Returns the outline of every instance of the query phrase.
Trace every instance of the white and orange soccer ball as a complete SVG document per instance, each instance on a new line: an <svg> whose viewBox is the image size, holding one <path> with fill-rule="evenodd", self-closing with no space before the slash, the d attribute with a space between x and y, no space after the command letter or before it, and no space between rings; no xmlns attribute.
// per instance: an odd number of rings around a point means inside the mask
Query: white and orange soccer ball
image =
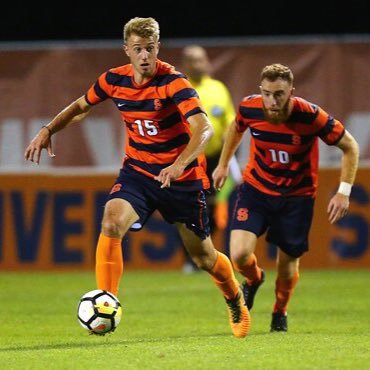
<svg viewBox="0 0 370 370"><path fill-rule="evenodd" d="M98 290L93 290L86 293L80 299L77 310L77 314L78 320L81 326L92 334L103 335L114 331L120 323L122 315L122 309L121 304L117 297L111 293L105 290Z"/></svg>

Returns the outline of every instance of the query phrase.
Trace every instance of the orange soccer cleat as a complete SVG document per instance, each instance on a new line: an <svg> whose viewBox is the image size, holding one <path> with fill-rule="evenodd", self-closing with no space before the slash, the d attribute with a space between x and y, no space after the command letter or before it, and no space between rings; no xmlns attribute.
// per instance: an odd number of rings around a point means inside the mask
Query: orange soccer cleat
<svg viewBox="0 0 370 370"><path fill-rule="evenodd" d="M229 319L231 328L233 333L235 337L241 338L245 337L248 333L250 328L251 322L250 315L245 303L241 290L240 289L237 295L234 299L229 300L225 299L228 307Z"/></svg>

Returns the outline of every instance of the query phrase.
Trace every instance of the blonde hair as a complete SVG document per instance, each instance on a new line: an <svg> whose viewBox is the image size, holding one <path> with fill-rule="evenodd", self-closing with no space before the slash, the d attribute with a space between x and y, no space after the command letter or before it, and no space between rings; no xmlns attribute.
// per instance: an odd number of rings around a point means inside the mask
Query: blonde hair
<svg viewBox="0 0 370 370"><path fill-rule="evenodd" d="M123 29L123 38L124 42L127 42L128 38L133 34L137 35L143 38L153 37L155 41L159 41L160 32L159 25L157 21L153 18L149 17L150 18L145 18L135 17L126 23Z"/></svg>
<svg viewBox="0 0 370 370"><path fill-rule="evenodd" d="M294 77L292 72L290 68L284 65L277 63L269 65L268 65L264 67L261 73L261 81L265 79L269 80L270 81L274 81L280 78L286 81L290 83L288 84L293 84Z"/></svg>

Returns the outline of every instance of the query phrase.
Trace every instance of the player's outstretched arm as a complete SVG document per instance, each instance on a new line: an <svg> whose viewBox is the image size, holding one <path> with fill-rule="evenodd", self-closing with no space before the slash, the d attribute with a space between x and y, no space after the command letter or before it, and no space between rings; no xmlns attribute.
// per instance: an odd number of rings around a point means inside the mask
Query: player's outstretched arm
<svg viewBox="0 0 370 370"><path fill-rule="evenodd" d="M204 113L198 113L188 118L191 128L192 136L186 147L173 164L161 170L158 176L155 177L156 180L162 183L161 188L168 187L170 186L171 181L176 180L183 172L187 165L197 158L204 150L207 144L213 135L213 128L207 117Z"/></svg>
<svg viewBox="0 0 370 370"><path fill-rule="evenodd" d="M330 201L327 210L329 218L329 222L332 224L336 222L347 214L349 206L349 198L352 186L354 182L358 167L359 155L359 147L357 142L347 130L344 135L337 145L343 152L340 181L340 185L337 192Z"/></svg>
<svg viewBox="0 0 370 370"><path fill-rule="evenodd" d="M227 132L218 164L212 175L214 187L218 192L221 189L225 182L227 178L229 173L229 169L230 161L234 155L236 150L240 144L244 133L237 132L235 120L230 126Z"/></svg>
<svg viewBox="0 0 370 370"><path fill-rule="evenodd" d="M51 136L57 132L63 129L70 124L80 122L89 112L92 106L87 103L84 96L82 96L73 102L54 117L50 123L42 127L37 134L32 140L26 149L24 155L25 159L39 164L42 150L46 149L50 157L55 156L52 150Z"/></svg>

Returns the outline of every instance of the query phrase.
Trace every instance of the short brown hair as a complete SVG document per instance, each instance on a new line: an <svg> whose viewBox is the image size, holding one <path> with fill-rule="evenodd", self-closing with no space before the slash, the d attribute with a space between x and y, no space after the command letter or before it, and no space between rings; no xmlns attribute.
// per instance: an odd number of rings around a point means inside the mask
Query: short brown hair
<svg viewBox="0 0 370 370"><path fill-rule="evenodd" d="M145 18L135 17L126 23L123 29L123 38L125 43L131 34L135 34L143 38L147 38L152 37L157 41L159 40L160 31L158 22L154 18L148 17L150 18Z"/></svg>
<svg viewBox="0 0 370 370"><path fill-rule="evenodd" d="M265 79L266 79L270 81L274 81L278 79L279 78L288 82L291 84L293 84L294 77L292 72L290 68L284 65L277 63L269 65L268 65L264 67L261 73L261 81Z"/></svg>

